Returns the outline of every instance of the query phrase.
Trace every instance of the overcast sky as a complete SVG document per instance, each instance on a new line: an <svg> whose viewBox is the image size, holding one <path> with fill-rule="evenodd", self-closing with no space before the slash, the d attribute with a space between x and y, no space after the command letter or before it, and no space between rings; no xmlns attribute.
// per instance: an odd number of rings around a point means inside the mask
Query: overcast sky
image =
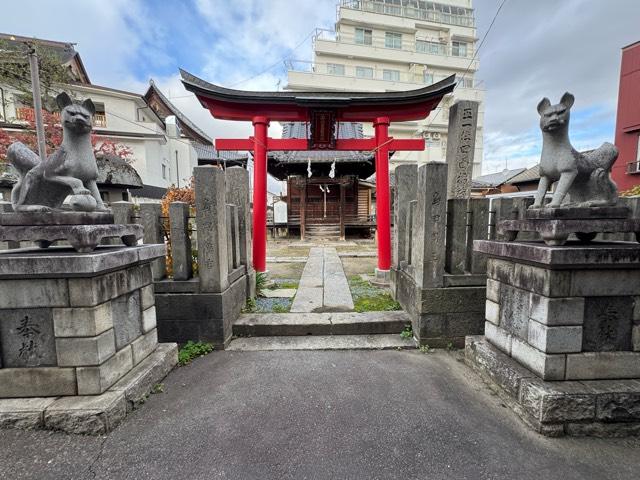
<svg viewBox="0 0 640 480"><path fill-rule="evenodd" d="M153 78L181 109L213 137L246 136L251 132L250 124L216 121L181 86L176 71L180 67L215 83L236 88L273 90L287 84L283 58L311 60L310 34L315 27L334 28L337 0L193 0L154 2L150 0L66 0L48 1L22 0L5 4L0 19L0 32L76 43L93 83L142 93L146 90L149 78ZM588 149L613 140L621 47L640 39L640 0L507 0L479 53L480 63L479 80L483 80L486 91L484 144L485 148L484 173L536 164L539 157L540 142L536 104L545 95L555 103L566 90L577 96L572 113L572 140L577 149ZM474 0L479 38L483 38L502 0ZM271 136L280 136L276 125L270 131Z"/></svg>

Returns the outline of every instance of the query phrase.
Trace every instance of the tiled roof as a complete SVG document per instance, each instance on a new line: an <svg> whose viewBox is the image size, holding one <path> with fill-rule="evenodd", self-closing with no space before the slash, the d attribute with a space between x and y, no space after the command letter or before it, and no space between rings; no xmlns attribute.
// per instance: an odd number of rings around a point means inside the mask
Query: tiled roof
<svg viewBox="0 0 640 480"><path fill-rule="evenodd" d="M524 182L538 181L540 178L539 169L539 165L535 165L535 166L528 169L512 178L508 182L509 184L526 183Z"/></svg>
<svg viewBox="0 0 640 480"><path fill-rule="evenodd" d="M155 92L158 97L169 111L178 119L180 123L187 127L203 140L209 143L214 143L211 138L176 107L171 102L161 91L156 85L153 79L150 79L150 86L146 94L144 95L145 99L149 99L152 91ZM160 111L155 113L160 115Z"/></svg>
<svg viewBox="0 0 640 480"><path fill-rule="evenodd" d="M247 153L242 153L231 151L218 151L211 145L207 145L196 142L191 143L197 153L198 160L219 160L242 161L246 161L248 157Z"/></svg>
<svg viewBox="0 0 640 480"><path fill-rule="evenodd" d="M486 188L497 187L504 184L510 180L514 177L520 174L526 170L525 168L521 168L517 169L508 170L506 169L501 172L494 173L481 176L477 177L472 180L472 188Z"/></svg>
<svg viewBox="0 0 640 480"><path fill-rule="evenodd" d="M306 163L310 160L312 163L353 162L368 162L373 160L374 156L371 152L351 151L315 150L309 151L274 151L269 153L270 157L282 163ZM301 122L288 122L283 124L282 138L309 138L309 125ZM364 138L362 124L353 122L340 122L338 126L337 138Z"/></svg>

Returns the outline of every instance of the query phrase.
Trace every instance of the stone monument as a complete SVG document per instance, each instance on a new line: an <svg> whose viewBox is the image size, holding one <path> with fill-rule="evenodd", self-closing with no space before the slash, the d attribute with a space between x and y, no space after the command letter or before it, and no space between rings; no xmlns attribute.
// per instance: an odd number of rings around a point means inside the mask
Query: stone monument
<svg viewBox="0 0 640 480"><path fill-rule="evenodd" d="M501 396L529 425L545 435L578 435L619 436L640 434L640 245L633 242L593 241L598 232L639 232L639 219L631 219L626 208L615 207L617 191L608 174L617 154L614 145L606 144L587 155L578 154L569 144L567 129L573 96L565 94L559 104L552 106L545 98L539 105L544 142L540 168L542 177L535 204L523 220L505 220L499 223L498 230L507 234L507 241L475 240L475 251L487 256L487 286L484 337L466 337L466 361L487 379ZM537 231L544 241L515 241L518 231ZM550 181L559 181L549 206L542 203ZM578 240L569 239L574 232Z"/></svg>
<svg viewBox="0 0 640 480"><path fill-rule="evenodd" d="M0 213L0 241L34 241L42 248L48 248L54 241L67 240L78 252L90 252L105 238L120 238L125 244L133 247L142 236L142 227L137 225L114 225L112 215L106 210L100 197L96 182L98 171L90 139L92 127L92 116L96 109L89 98L80 104L73 103L68 95L63 92L57 96L57 102L61 110L61 121L63 128L63 142L59 149L46 159L42 159L20 142L12 143L7 152L7 158L18 173L18 180L12 189L11 200L14 213ZM68 206L62 205L68 197Z"/></svg>
<svg viewBox="0 0 640 480"><path fill-rule="evenodd" d="M462 100L455 103L449 110L449 119L446 156L448 167L448 174L447 195L448 199L470 197L472 177L479 104L473 101Z"/></svg>
<svg viewBox="0 0 640 480"><path fill-rule="evenodd" d="M21 144L11 145L9 158L21 176L12 193L13 212L0 214L0 240L37 242L40 247L7 250L0 252L0 427L59 429L68 433L101 434L112 430L130 410L143 401L155 383L161 380L177 362L177 345L158 343L151 262L166 255L165 245L136 245L143 228L138 225L116 225L101 201L95 183L95 158L88 138L91 128L92 103L88 100L81 105L72 104L68 96L62 94L57 98L63 109L64 140L60 149L44 161ZM97 245L106 237L120 237L126 245ZM67 240L71 246L51 246L55 240ZM68 195L70 208L62 205Z"/></svg>

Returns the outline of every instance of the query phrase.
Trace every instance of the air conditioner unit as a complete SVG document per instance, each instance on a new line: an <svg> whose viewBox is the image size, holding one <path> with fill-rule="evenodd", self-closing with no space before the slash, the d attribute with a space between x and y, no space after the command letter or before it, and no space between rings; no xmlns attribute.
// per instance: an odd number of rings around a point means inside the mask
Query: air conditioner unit
<svg viewBox="0 0 640 480"><path fill-rule="evenodd" d="M640 162L631 162L627 164L627 173L633 174L640 173Z"/></svg>

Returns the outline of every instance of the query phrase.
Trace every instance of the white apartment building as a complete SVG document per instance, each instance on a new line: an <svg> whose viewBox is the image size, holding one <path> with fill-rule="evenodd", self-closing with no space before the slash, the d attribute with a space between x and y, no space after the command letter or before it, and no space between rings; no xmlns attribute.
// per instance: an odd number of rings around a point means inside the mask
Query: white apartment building
<svg viewBox="0 0 640 480"><path fill-rule="evenodd" d="M449 107L458 99L472 100L480 102L473 176L480 175L483 149L483 135L484 92L474 79L479 63L474 57L477 39L472 0L443 0L436 2L417 0L342 0L337 9L337 19L334 31L317 30L314 36L312 61L291 60L288 64L288 90L392 91L416 89L439 81L453 74L457 74L459 83L453 94L447 95L439 107L424 121L392 123L389 134L398 138L426 138L425 152L398 152L391 158L391 168L405 162L445 161ZM371 125L365 125L365 134L373 134Z"/></svg>

